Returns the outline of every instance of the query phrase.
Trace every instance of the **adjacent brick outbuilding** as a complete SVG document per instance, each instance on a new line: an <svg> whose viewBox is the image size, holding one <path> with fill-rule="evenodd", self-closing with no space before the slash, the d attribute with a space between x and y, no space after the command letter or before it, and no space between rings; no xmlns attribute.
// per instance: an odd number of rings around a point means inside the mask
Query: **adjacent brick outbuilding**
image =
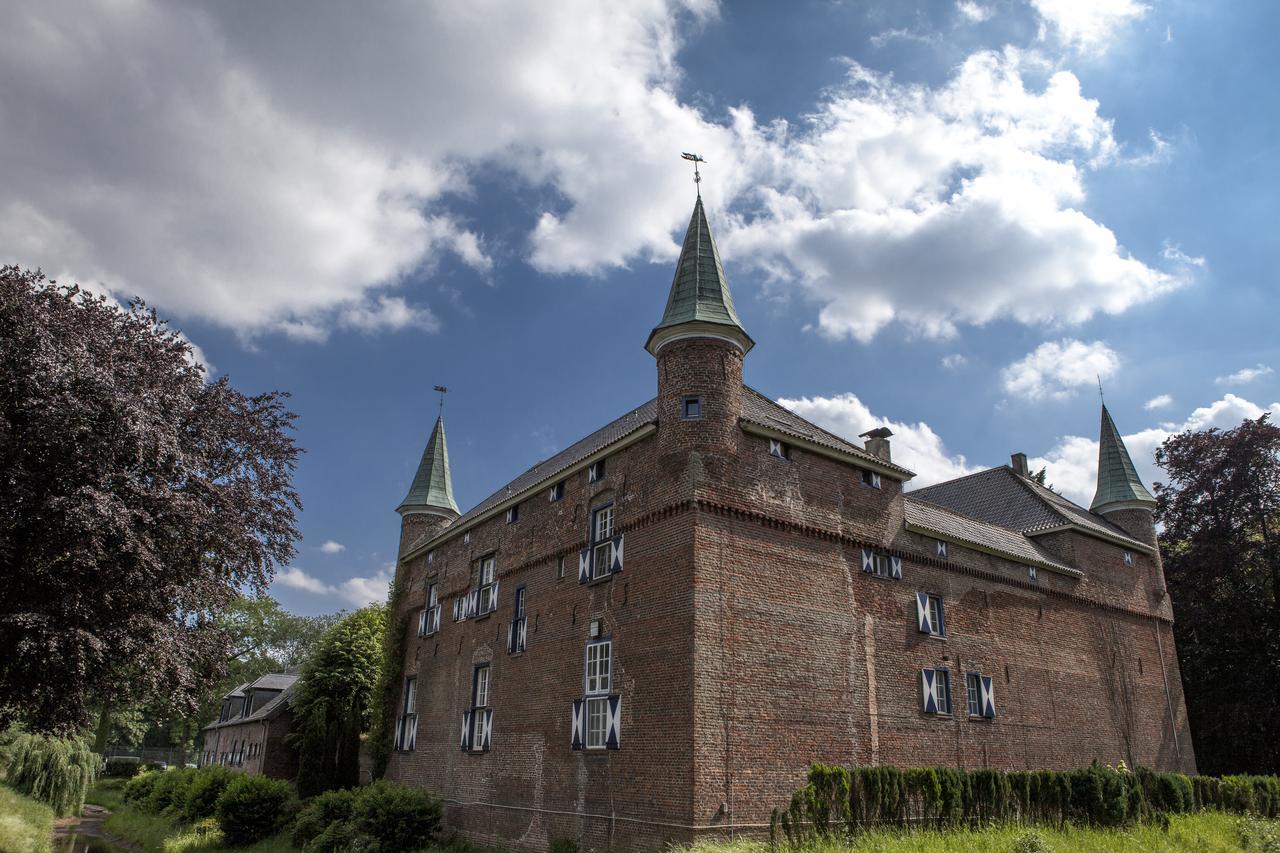
<svg viewBox="0 0 1280 853"><path fill-rule="evenodd" d="M297 776L298 762L296 750L284 743L292 722L291 703L297 676L293 674L267 674L251 682L247 682L224 696L218 720L204 727L202 748L199 758L200 766L219 764L251 774L261 774L274 778L291 780Z"/></svg>
<svg viewBox="0 0 1280 853"><path fill-rule="evenodd" d="M1105 411L1098 500L1086 511L1032 480L1020 455L1013 464L904 495L911 472L891 461L889 430L872 430L862 447L818 428L742 384L744 358L755 344L739 323L699 198L663 318L645 346L657 359L658 396L528 471L463 515L453 503L442 419L438 420L405 503L393 615L405 624L403 687L387 776L445 797L450 824L476 843L539 849L564 836L588 848L650 848L705 836L763 832L773 807L785 804L811 762L1021 768L1085 766L1094 759L1189 771L1195 768L1150 502Z"/></svg>

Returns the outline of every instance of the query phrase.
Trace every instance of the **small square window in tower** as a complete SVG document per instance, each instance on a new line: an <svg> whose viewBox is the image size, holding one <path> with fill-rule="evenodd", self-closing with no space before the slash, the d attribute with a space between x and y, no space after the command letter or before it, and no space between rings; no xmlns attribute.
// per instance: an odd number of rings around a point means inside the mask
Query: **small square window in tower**
<svg viewBox="0 0 1280 853"><path fill-rule="evenodd" d="M881 479L880 474L869 470L863 469L861 475L863 484L869 487L878 489L881 488Z"/></svg>
<svg viewBox="0 0 1280 853"><path fill-rule="evenodd" d="M788 445L778 440L769 439L769 454L774 457L785 461L789 461L791 457L790 449Z"/></svg>
<svg viewBox="0 0 1280 853"><path fill-rule="evenodd" d="M506 512L506 523L511 524L516 523L519 519L519 503L508 508Z"/></svg>
<svg viewBox="0 0 1280 853"><path fill-rule="evenodd" d="M1133 567L1134 563L1134 560L1132 552L1126 549L1123 553L1123 562L1126 567Z"/></svg>
<svg viewBox="0 0 1280 853"><path fill-rule="evenodd" d="M588 483L594 483L601 481L605 475L605 460L601 459L591 464L588 468Z"/></svg>
<svg viewBox="0 0 1280 853"><path fill-rule="evenodd" d="M562 499L564 495L564 482L562 481L552 485L549 490L549 500L552 502L556 502Z"/></svg>
<svg viewBox="0 0 1280 853"><path fill-rule="evenodd" d="M681 417L685 420L694 420L701 419L702 415L702 398L699 396L688 396L683 398L682 402Z"/></svg>

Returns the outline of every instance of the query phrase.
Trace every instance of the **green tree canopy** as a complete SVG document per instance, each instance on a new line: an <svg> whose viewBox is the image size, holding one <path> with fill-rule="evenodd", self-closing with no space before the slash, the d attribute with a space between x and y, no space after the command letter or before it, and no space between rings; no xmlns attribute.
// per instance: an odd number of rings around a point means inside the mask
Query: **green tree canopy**
<svg viewBox="0 0 1280 853"><path fill-rule="evenodd" d="M0 564L5 572L0 597L0 725L17 720L35 731L66 733L88 724L92 705L113 707L162 700L190 713L203 686L223 674L230 638L218 625L217 615L244 590L261 591L294 552L296 511L301 505L291 482L299 452L290 433L294 419L278 391L247 397L224 378L209 382L189 343L138 301L123 310L110 300L47 281L40 273L0 267Z"/></svg>
<svg viewBox="0 0 1280 853"><path fill-rule="evenodd" d="M1174 630L1199 769L1204 773L1280 773L1280 696L1274 688L1280 681L1280 429L1263 416L1226 431L1185 432L1168 438L1155 456L1168 475L1168 484L1155 484L1159 519L1163 524L1164 568L1176 618Z"/></svg>
<svg viewBox="0 0 1280 853"><path fill-rule="evenodd" d="M370 729L375 690L379 681L382 658L382 642L387 618L385 605L371 605L344 618L323 636L303 666L293 702L293 722L289 741L300 753L298 789L303 798L326 790L355 786L359 781L358 755L361 735Z"/></svg>

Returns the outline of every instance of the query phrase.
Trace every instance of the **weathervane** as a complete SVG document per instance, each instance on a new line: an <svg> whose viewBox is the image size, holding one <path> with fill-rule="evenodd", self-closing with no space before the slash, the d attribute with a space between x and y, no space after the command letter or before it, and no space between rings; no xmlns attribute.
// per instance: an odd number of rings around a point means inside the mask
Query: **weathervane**
<svg viewBox="0 0 1280 853"><path fill-rule="evenodd" d="M1103 394L1103 388L1100 377L1100 374L1096 374L1100 400L1104 406L1105 404L1105 398Z"/></svg>
<svg viewBox="0 0 1280 853"><path fill-rule="evenodd" d="M444 396L449 391L447 387L440 385L435 385L434 390L440 394L439 407L439 416L442 417L443 412Z"/></svg>
<svg viewBox="0 0 1280 853"><path fill-rule="evenodd" d="M683 159L693 162L695 170L695 185L698 186L698 194L700 198L700 176L698 164L706 162L704 158L697 154L683 151L681 155Z"/></svg>

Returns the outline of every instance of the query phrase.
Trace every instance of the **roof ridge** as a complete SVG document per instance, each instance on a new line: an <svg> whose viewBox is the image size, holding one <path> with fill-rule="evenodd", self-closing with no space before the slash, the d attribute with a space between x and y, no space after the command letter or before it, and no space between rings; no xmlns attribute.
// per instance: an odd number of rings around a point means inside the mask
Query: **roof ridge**
<svg viewBox="0 0 1280 853"><path fill-rule="evenodd" d="M921 492L947 485L960 482L980 476L988 475L995 471L1002 469L1013 470L1007 465L989 467L972 472L972 473L913 489L910 493L912 495L917 495Z"/></svg>

